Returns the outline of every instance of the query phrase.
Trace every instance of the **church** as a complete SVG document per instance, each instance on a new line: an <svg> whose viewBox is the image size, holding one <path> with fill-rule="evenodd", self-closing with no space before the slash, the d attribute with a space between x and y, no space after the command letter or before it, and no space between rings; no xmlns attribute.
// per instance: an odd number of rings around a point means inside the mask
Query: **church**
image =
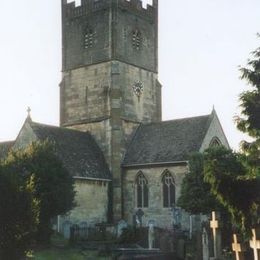
<svg viewBox="0 0 260 260"><path fill-rule="evenodd" d="M58 229L62 231L62 226L65 221L74 224L87 223L93 225L100 223L115 223L123 219L132 225L137 212L142 212L142 222L145 226L149 220L154 220L159 227L170 228L173 224L172 210L180 194L182 180L189 169L188 155L195 152L201 152L212 145L221 144L229 148L228 143L215 110L207 115L166 121L162 121L161 96L162 86L158 80L158 0L153 0L152 4L143 7L141 0L82 0L80 6L62 0L62 77L60 85L60 127L34 122L29 113L15 141L0 143L0 159L5 157L10 149L18 149L28 146L31 142L49 140L55 143L57 155L75 180L76 200L76 207L65 216L58 217ZM187 218L183 217L183 226L187 225Z"/></svg>

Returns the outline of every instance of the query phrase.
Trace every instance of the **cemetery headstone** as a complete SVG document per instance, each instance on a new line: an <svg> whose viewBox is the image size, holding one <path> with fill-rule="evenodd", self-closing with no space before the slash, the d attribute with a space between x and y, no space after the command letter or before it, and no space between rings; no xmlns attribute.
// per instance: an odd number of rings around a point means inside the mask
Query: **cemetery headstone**
<svg viewBox="0 0 260 260"><path fill-rule="evenodd" d="M72 225L73 224L69 221L65 221L63 224L63 234L65 239L70 239L70 229Z"/></svg>
<svg viewBox="0 0 260 260"><path fill-rule="evenodd" d="M172 209L173 217L173 223L174 227L180 227L181 223L181 215L182 217L181 212L181 208L179 207L175 207L175 205Z"/></svg>
<svg viewBox="0 0 260 260"><path fill-rule="evenodd" d="M80 229L78 225L77 224L73 224L70 229L70 238L71 242L75 242L79 240L80 236Z"/></svg>
<svg viewBox="0 0 260 260"><path fill-rule="evenodd" d="M260 260L260 255L259 257L260 253L260 227L254 229L252 229L252 232L253 236L251 240L250 241L250 246L254 253L254 260Z"/></svg>
<svg viewBox="0 0 260 260"><path fill-rule="evenodd" d="M137 225L138 227L142 227L142 218L144 215L144 211L143 213L142 209L138 209L136 213L136 219Z"/></svg>
<svg viewBox="0 0 260 260"><path fill-rule="evenodd" d="M244 257L245 248L242 244L242 243L239 242L239 238L238 238L237 234L233 234L233 238L232 249L235 254L236 260L242 260L246 259Z"/></svg>
<svg viewBox="0 0 260 260"><path fill-rule="evenodd" d="M123 229L127 228L127 226L128 226L126 221L125 220L121 220L118 222L117 229L117 237L120 237L123 231Z"/></svg>
<svg viewBox="0 0 260 260"><path fill-rule="evenodd" d="M148 247L150 250L153 249L155 238L155 231L154 229L155 225L155 221L153 220L149 220L148 223Z"/></svg>
<svg viewBox="0 0 260 260"><path fill-rule="evenodd" d="M205 227L204 226L202 233L202 254L203 260L209 260L209 240L207 231Z"/></svg>
<svg viewBox="0 0 260 260"><path fill-rule="evenodd" d="M88 226L87 222L81 222L79 226L80 234L79 234L81 239L86 240L88 237Z"/></svg>

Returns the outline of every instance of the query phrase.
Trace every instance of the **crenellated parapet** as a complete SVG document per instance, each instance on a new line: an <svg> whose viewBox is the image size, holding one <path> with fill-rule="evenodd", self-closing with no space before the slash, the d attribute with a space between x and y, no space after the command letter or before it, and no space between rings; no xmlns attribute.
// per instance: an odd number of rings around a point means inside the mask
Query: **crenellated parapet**
<svg viewBox="0 0 260 260"><path fill-rule="evenodd" d="M152 5L147 4L144 8L142 1L140 0L81 0L81 5L77 6L76 6L75 2L73 2L67 3L67 0L62 0L62 4L65 12L63 13L65 14L67 18L75 18L86 15L90 13L98 11L103 10L112 6L116 8L119 8L126 11L132 11L130 12L135 13L138 15L147 16L151 18L155 18L153 17L157 14L158 6L158 0L153 0L153 1Z"/></svg>
<svg viewBox="0 0 260 260"><path fill-rule="evenodd" d="M151 5L147 4L145 8L141 0L118 0L117 3L118 3L118 7L128 11L130 11L137 14L146 16L155 17L153 16L157 13L155 12L157 9L158 5L158 1L153 1L153 5Z"/></svg>
<svg viewBox="0 0 260 260"><path fill-rule="evenodd" d="M110 5L110 0L81 0L81 5L77 6L76 6L75 2L67 3L67 1L65 0L63 0L63 10L65 11L64 14L65 14L67 18L75 18L86 15L90 13L104 9L109 7Z"/></svg>

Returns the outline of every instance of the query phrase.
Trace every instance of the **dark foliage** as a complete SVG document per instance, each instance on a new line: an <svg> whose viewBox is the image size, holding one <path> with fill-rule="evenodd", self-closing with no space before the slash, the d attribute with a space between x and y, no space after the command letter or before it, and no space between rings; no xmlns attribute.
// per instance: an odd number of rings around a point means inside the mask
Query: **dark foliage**
<svg viewBox="0 0 260 260"><path fill-rule="evenodd" d="M33 178L29 178L25 180L18 174L12 171L10 166L2 165L0 167L0 259L16 260L23 258L30 247L33 240L36 227L38 223L39 207L38 201L33 198L33 192L35 187Z"/></svg>
<svg viewBox="0 0 260 260"><path fill-rule="evenodd" d="M211 191L216 197L219 202L228 210L232 217L234 223L244 234L250 230L252 226L259 220L258 212L260 189L259 191L260 180L251 174L248 174L248 169L245 163L245 157L242 155L234 152L223 147L215 147L206 151L205 154L204 170L205 176L204 180L211 185Z"/></svg>
<svg viewBox="0 0 260 260"><path fill-rule="evenodd" d="M186 175L183 180L181 190L181 194L177 204L191 214L201 214L199 213L207 214L214 210L218 207L217 202L215 196L211 194L210 184L204 182L203 164L204 162L203 154L198 153L191 155L189 161L190 171Z"/></svg>
<svg viewBox="0 0 260 260"><path fill-rule="evenodd" d="M74 190L73 179L69 174L55 154L55 145L49 142L37 143L32 143L32 144L24 150L16 151L11 153L7 161L7 164L12 167L13 171L23 175L25 179L29 179L33 177L35 184L35 188L33 192L34 198L38 200L40 209L39 218L39 223L37 229L36 238L38 242L45 243L49 243L51 234L51 219L58 215L62 215L71 210L74 205L73 203L75 194Z"/></svg>

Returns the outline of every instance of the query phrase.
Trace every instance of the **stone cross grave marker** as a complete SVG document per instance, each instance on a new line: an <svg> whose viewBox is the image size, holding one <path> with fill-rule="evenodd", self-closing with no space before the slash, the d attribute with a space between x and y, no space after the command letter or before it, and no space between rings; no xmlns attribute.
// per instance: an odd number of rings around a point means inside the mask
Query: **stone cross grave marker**
<svg viewBox="0 0 260 260"><path fill-rule="evenodd" d="M216 213L214 210L212 213L212 220L210 222L210 226L213 232L213 236L214 250L214 256L215 258L218 257L217 248L217 230L219 226L218 221L216 218Z"/></svg>
<svg viewBox="0 0 260 260"><path fill-rule="evenodd" d="M245 252L245 250L244 246L240 243L239 242L237 234L233 234L233 238L232 249L234 253L235 251L236 260L244 260L244 256L243 252Z"/></svg>
<svg viewBox="0 0 260 260"><path fill-rule="evenodd" d="M144 212L140 209L138 209L136 213L136 218L137 226L141 227L142 225L142 217L144 216Z"/></svg>
<svg viewBox="0 0 260 260"><path fill-rule="evenodd" d="M251 240L250 241L250 247L253 249L254 253L254 260L260 260L259 252L260 248L260 233L258 228L258 230L256 229L252 229L253 236Z"/></svg>
<svg viewBox="0 0 260 260"><path fill-rule="evenodd" d="M118 222L117 229L117 237L120 237L122 233L124 228L128 228L126 227L128 226L126 221L125 220L121 220Z"/></svg>
<svg viewBox="0 0 260 260"><path fill-rule="evenodd" d="M153 220L149 220L147 224L148 224L148 247L150 250L154 248L153 247L155 239L155 231L154 229L155 225L155 221Z"/></svg>

